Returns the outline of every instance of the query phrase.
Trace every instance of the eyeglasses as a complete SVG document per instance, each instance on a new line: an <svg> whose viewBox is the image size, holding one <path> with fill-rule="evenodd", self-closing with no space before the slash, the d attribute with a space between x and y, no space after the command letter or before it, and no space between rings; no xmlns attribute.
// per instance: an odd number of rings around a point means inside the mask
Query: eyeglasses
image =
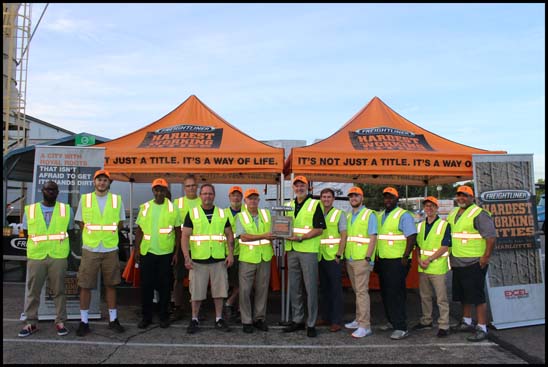
<svg viewBox="0 0 548 367"><path fill-rule="evenodd" d="M190 187L188 188L193 187L197 187L197 185L195 184L191 184L193 185L185 185L185 187Z"/></svg>

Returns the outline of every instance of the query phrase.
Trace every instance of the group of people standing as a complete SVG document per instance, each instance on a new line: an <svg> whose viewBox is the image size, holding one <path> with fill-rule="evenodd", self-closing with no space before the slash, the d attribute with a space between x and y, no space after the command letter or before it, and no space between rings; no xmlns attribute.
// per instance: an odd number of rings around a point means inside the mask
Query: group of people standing
<svg viewBox="0 0 548 367"><path fill-rule="evenodd" d="M347 193L352 210L348 213L334 207L335 193L330 187L321 191L319 201L311 196L307 177L297 175L292 182L295 197L287 204L292 208L287 215L293 218L293 233L285 241L291 321L282 332L305 330L308 337L317 337L316 326L327 325L332 333L345 328L353 330L352 337L361 338L373 335L370 318L369 278L372 270L379 274L381 296L387 322L380 330L392 330L391 338L397 340L407 337L409 333L406 311L406 280L414 250L417 254L422 317L412 331L433 328L432 303L435 295L439 312L437 337L443 337L449 334L449 304L445 279L447 272L452 269L453 301L461 302L463 318L452 330L472 333L467 340L479 341L487 339L487 310L485 296L485 277L496 236L494 224L490 214L475 204L473 189L468 186L459 186L456 197L457 206L444 221L438 215L438 200L430 196L423 201L426 218L416 226L412 213L398 206L399 194L394 187L383 189L384 209L378 212L364 206L363 190L355 185ZM160 328L168 328L172 319L181 319L184 306L183 279L188 271L191 315L186 333L193 334L200 330L200 308L209 291L215 307L215 328L221 331L231 331L226 319L234 315L238 306L243 332L268 331L266 314L273 248L272 218L270 211L259 207L260 193L254 188L231 187L229 191L230 207L223 209L215 206L215 187L207 182L198 187L194 176L190 175L183 180L185 196L171 201L168 182L160 177L151 182L153 199L140 205L133 256L141 271L141 293L142 317L137 326L143 329L152 324L154 291L158 291ZM95 288L98 271L102 272L109 315L109 328L121 333L125 329L118 321L116 305L116 286L122 281L117 251L118 233L125 220L125 211L120 195L110 194L111 175L105 170L98 170L94 176L95 191L82 196L74 220L82 232L82 256L78 276L81 321L75 334L83 336L90 332L88 317L91 289ZM64 292L64 278L69 250L68 232L73 223L71 206L56 201L58 190L56 182L50 181L42 187L43 201L25 207L23 227L28 238L27 252L28 294L25 306L26 323L18 336L25 337L37 331L37 313L41 288L48 277L57 313L55 323L58 336L66 335L66 300ZM355 295L355 319L343 325L343 300L342 279L344 265ZM472 324L472 313L475 306L477 325Z"/></svg>

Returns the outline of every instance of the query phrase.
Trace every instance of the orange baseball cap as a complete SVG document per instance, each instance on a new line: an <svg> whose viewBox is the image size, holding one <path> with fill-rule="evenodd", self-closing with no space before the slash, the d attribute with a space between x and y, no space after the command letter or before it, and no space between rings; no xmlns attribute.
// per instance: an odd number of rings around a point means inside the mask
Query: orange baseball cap
<svg viewBox="0 0 548 367"><path fill-rule="evenodd" d="M243 194L243 191L241 187L239 186L233 186L229 189L228 194L232 194L234 192L241 192L239 193Z"/></svg>
<svg viewBox="0 0 548 367"><path fill-rule="evenodd" d="M348 197L351 194L357 194L363 196L363 192L361 188L356 186L354 186L350 188L347 195Z"/></svg>
<svg viewBox="0 0 548 367"><path fill-rule="evenodd" d="M307 185L308 185L308 181L306 177L302 176L296 176L293 180L293 184L294 184L298 181L300 181L306 184Z"/></svg>
<svg viewBox="0 0 548 367"><path fill-rule="evenodd" d="M387 187L383 190L383 194L385 194L387 193L392 195L398 198L399 198L399 196L398 192L395 188L391 187Z"/></svg>
<svg viewBox="0 0 548 367"><path fill-rule="evenodd" d="M473 189L469 186L463 185L464 186L459 186L457 189L457 194L460 193L468 195L474 197L474 193Z"/></svg>
<svg viewBox="0 0 548 367"><path fill-rule="evenodd" d="M430 202L436 205L436 207L439 207L438 199L433 196L429 196L427 197L423 200L423 204L427 202Z"/></svg>
<svg viewBox="0 0 548 367"><path fill-rule="evenodd" d="M95 172L93 179L97 178L100 175L105 175L110 181L110 174L107 170L103 169L100 169Z"/></svg>
<svg viewBox="0 0 548 367"><path fill-rule="evenodd" d="M168 188L168 184L166 180L162 178L158 178L154 180L153 179L152 185L151 185L153 189L156 186L162 186L166 188Z"/></svg>
<svg viewBox="0 0 548 367"><path fill-rule="evenodd" d="M260 195L258 190L254 188L250 188L245 191L244 198L247 198L252 195Z"/></svg>

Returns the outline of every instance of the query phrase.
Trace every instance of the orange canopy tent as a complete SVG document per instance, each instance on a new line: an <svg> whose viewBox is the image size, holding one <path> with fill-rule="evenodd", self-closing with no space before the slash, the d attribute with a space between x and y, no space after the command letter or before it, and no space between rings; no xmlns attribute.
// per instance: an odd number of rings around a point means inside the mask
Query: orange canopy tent
<svg viewBox="0 0 548 367"><path fill-rule="evenodd" d="M287 176L291 173L306 175L309 180L324 182L344 182L427 186L473 179L472 154L505 154L505 151L488 151L460 144L437 135L414 124L394 111L378 98L374 97L368 104L335 133L327 138L316 143L303 147L293 148L285 163L284 172Z"/></svg>
<svg viewBox="0 0 548 367"><path fill-rule="evenodd" d="M252 138L231 125L203 103L196 96L192 95L174 110L157 121L127 135L98 145L105 148L105 157L104 168L109 171L114 180L147 183L160 176L172 183L181 182L186 174L193 173L199 182L219 183L272 184L279 183L283 168L284 156L284 149L271 147ZM123 273L124 279L138 287L140 282L140 271L134 267L133 256L131 256ZM279 289L276 261L273 261L273 289Z"/></svg>
<svg viewBox="0 0 548 367"><path fill-rule="evenodd" d="M182 177L191 172L197 177L199 182L206 181L212 183L262 183L277 184L283 169L284 152L282 148L271 147L252 138L231 125L199 100L196 96L192 95L173 111L153 123L122 137L97 145L105 148L105 161L104 168L110 171L113 179L121 181L142 182L149 182L161 175L170 182L182 182Z"/></svg>
<svg viewBox="0 0 548 367"><path fill-rule="evenodd" d="M285 162L284 173L288 178L290 174L305 175L310 181L331 182L341 182L427 186L473 179L472 154L505 154L505 151L490 151L474 148L451 141L426 130L399 115L378 98L374 97L369 103L334 134L323 140L307 146L294 148ZM417 255L413 253L412 267L406 282L408 288L418 288ZM369 289L379 289L378 275L371 273Z"/></svg>

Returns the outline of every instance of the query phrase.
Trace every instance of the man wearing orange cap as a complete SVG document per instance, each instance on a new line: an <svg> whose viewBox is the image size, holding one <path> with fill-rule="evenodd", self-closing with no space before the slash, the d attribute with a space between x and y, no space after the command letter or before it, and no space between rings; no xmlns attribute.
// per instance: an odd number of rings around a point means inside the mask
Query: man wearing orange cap
<svg viewBox="0 0 548 367"><path fill-rule="evenodd" d="M78 208L75 217L75 221L82 231L82 254L78 274L78 285L80 289L80 307L81 321L76 332L77 336L84 336L90 332L88 317L91 298L91 289L97 288L97 274L101 269L105 290L106 300L109 313L109 328L119 333L125 330L118 320L116 304L116 287L121 281L121 273L118 252L119 230L123 228L123 223L126 219L124 206L121 195L110 194L110 173L106 170L102 169L95 172L93 179L95 191L81 196Z"/></svg>
<svg viewBox="0 0 548 367"><path fill-rule="evenodd" d="M180 246L178 246L177 253L177 261L173 267L173 276L174 280L172 297L173 305L171 316L171 321L176 321L182 319L184 314L183 305L189 303L184 301L185 288L183 282L187 274L187 271L184 265L184 260ZM173 201L173 203L178 210L181 221L183 221L189 210L200 205L201 201L197 194L198 188L196 178L194 175L190 174L183 179L183 186L184 196L178 198Z"/></svg>
<svg viewBox="0 0 548 367"><path fill-rule="evenodd" d="M417 244L418 256L419 288L422 314L419 323L412 328L412 330L423 330L432 328L432 308L433 296L435 295L439 312L438 327L437 337L444 337L448 335L449 325L449 304L447 296L447 289L445 279L449 268L448 264L449 250L451 246L451 238L450 227L447 222L438 216L438 200L432 196L428 196L423 201L423 205L426 216L425 220L418 224Z"/></svg>
<svg viewBox="0 0 548 367"><path fill-rule="evenodd" d="M308 337L317 337L317 332L315 328L318 310L318 255L321 236L326 228L325 219L319 201L314 199L308 193L308 180L303 176L296 176L293 180L293 189L296 196L289 204L294 210L287 214L293 218L293 235L285 241L285 250L287 255L289 288L289 296L291 307L292 321L290 325L283 329L283 332L292 332L305 329L304 293L306 290L307 311L306 328Z"/></svg>
<svg viewBox="0 0 548 367"><path fill-rule="evenodd" d="M485 279L490 257L496 241L496 230L490 214L474 203L474 193L472 188L468 186L460 186L457 190L456 199L458 207L452 210L449 214L447 220L451 226L452 234L452 252L450 256L450 262L453 274L452 283L452 295L453 301L461 302L462 306L463 319L455 326L450 329L454 331L467 332L474 332L471 336L467 337L468 341L477 342L487 339L487 308L485 294ZM472 325L472 308L475 304L477 319L477 326Z"/></svg>
<svg viewBox="0 0 548 367"><path fill-rule="evenodd" d="M134 252L135 264L140 264L141 274L141 287L142 319L138 324L138 328L145 329L152 323L153 311L153 300L154 290L157 289L159 294L160 318L160 328L166 328L170 326L169 313L169 306L171 286L172 265L177 262L177 247L180 246L181 220L177 209L170 200L166 199L168 184L166 180L159 178L152 182L152 191L154 199L142 204L136 222L137 226Z"/></svg>
<svg viewBox="0 0 548 367"><path fill-rule="evenodd" d="M228 270L228 277L230 294L223 307L223 311L227 320L236 321L238 315L237 306L239 294L239 281L238 277L239 267L239 241L236 237L234 240L234 263ZM235 232L235 218L241 210L242 206L243 191L240 186L232 186L228 192L230 206L224 209L225 214L228 218L232 228L232 231ZM225 252L228 254L228 247Z"/></svg>
<svg viewBox="0 0 548 367"><path fill-rule="evenodd" d="M252 333L255 328L262 331L268 331L266 320L266 314L272 258L274 253L271 241L275 238L271 232L271 215L269 209L259 209L259 193L257 189L251 188L245 191L244 198L246 205L236 217L235 225L236 229L235 234L240 241L239 270L239 281L240 287L239 300L243 329L244 333ZM254 294L254 300L252 308L252 294Z"/></svg>
<svg viewBox="0 0 548 367"><path fill-rule="evenodd" d="M352 211L348 213L347 220L348 225L346 246L344 255L346 260L347 270L355 296L355 319L351 322L344 325L349 329L355 329L351 335L355 338L362 338L372 335L370 319L370 300L368 288L370 276L374 263L373 261L377 239L378 225L375 211L365 207L363 204L363 190L356 186L349 189L348 196Z"/></svg>
<svg viewBox="0 0 548 367"><path fill-rule="evenodd" d="M386 187L383 191L385 209L378 214L379 227L377 241L378 267L381 295L388 324L380 329L385 330L393 329L390 338L396 340L402 339L408 336L408 330L406 310L406 277L410 268L412 251L415 245L417 232L413 217L407 210L397 206L399 195L397 190L392 187Z"/></svg>

